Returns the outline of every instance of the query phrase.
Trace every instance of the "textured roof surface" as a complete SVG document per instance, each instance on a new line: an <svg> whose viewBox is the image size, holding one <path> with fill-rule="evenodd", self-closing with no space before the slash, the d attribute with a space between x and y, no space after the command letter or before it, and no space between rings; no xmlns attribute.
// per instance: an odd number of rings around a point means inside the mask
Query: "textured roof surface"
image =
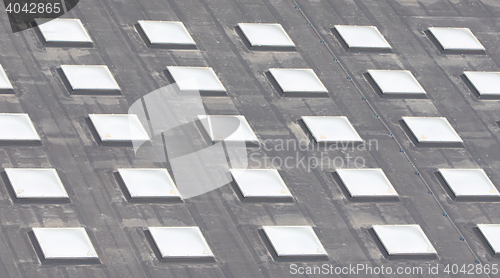
<svg viewBox="0 0 500 278"><path fill-rule="evenodd" d="M436 174L438 168L483 168L495 185L500 186L500 101L478 99L461 77L463 71L500 71L500 3L496 0L302 0L298 11L293 0L114 0L85 0L64 17L81 19L95 44L91 47L65 48L45 47L37 30L32 28L12 35L7 16L0 17L0 61L13 85L15 94L0 96L0 113L28 113L42 139L39 145L1 145L0 150L1 168L56 168L72 202L65 204L22 204L13 202L7 186L0 186L0 271L2 277L72 277L298 277L290 273L290 263L274 261L259 231L262 226L311 225L330 257L328 263L337 266L360 263L375 266L423 266L439 263L469 264L478 259L483 263L498 263L476 228L476 224L500 223L500 202L454 202ZM364 140L378 139L378 148L326 152L329 157L363 157L367 168L382 168L400 195L400 201L382 202L349 202L333 175L335 167L326 164L324 168L283 167L280 173L295 199L293 203L242 203L229 185L176 204L132 204L127 201L115 177L117 168L168 168L167 163L154 163L146 157L135 157L132 146L105 146L97 143L87 120L88 114L127 113L129 106L144 95L170 83L164 72L167 66L193 66L212 67L228 92L228 97L205 97L203 101L209 115L244 115L256 134L269 150L257 150L271 157L319 157L318 149L278 151L273 145L278 139L304 140L306 136L298 123L301 116L346 116ZM32 227L85 227L100 259L100 264L83 265L41 264L28 235ZM212 263L166 263L158 261L144 233L151 226L199 226L217 261ZM377 224L419 224L438 253L438 260L387 260L370 229ZM108 66L122 89L122 96L71 96L57 68L66 64ZM446 117L464 141L462 148L415 147L401 122L401 116ZM265 73L270 68L312 68L329 91L330 98L286 98L281 96ZM149 49L135 27L139 20L182 21L196 42L197 50ZM387 99L378 95L365 77L368 69L410 70L427 92L428 99ZM280 23L295 44L296 51L256 51L249 49L236 27L241 22ZM392 53L348 51L332 30L335 25L375 25L392 47ZM486 49L485 54L443 54L425 32L430 27L465 27L470 29ZM324 262L298 262L302 266L321 266ZM451 219L467 242L462 241ZM341 63L333 61L333 52ZM199 144L195 141L180 144Z"/></svg>

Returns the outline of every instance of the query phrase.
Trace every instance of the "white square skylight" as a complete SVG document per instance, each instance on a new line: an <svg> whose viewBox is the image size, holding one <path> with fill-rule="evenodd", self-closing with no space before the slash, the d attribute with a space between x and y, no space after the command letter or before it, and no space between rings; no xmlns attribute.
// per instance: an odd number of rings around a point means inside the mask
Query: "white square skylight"
<svg viewBox="0 0 500 278"><path fill-rule="evenodd" d="M176 21L148 21L142 20L137 22L145 34L151 45L183 45L194 46L195 42L182 22Z"/></svg>
<svg viewBox="0 0 500 278"><path fill-rule="evenodd" d="M231 173L236 184L245 199L248 198L292 198L292 195L279 174L277 170L273 169L230 169Z"/></svg>
<svg viewBox="0 0 500 278"><path fill-rule="evenodd" d="M435 249L419 225L374 225L373 229L379 239L387 252L389 256L414 255L436 255L437 253Z"/></svg>
<svg viewBox="0 0 500 278"><path fill-rule="evenodd" d="M2 65L0 65L0 90L13 90L13 87Z"/></svg>
<svg viewBox="0 0 500 278"><path fill-rule="evenodd" d="M500 193L486 174L483 169L438 169L439 172L452 192L457 197L500 197Z"/></svg>
<svg viewBox="0 0 500 278"><path fill-rule="evenodd" d="M150 139L148 134L136 114L90 114L89 117L101 141L106 142L129 141L149 141Z"/></svg>
<svg viewBox="0 0 500 278"><path fill-rule="evenodd" d="M325 87L316 74L312 69L283 69L273 68L269 70L271 74L278 84L282 90L287 96L292 95L295 93L321 93L326 95L328 92L327 88Z"/></svg>
<svg viewBox="0 0 500 278"><path fill-rule="evenodd" d="M113 91L117 92L121 90L112 74L107 66L103 65L62 65L61 68L73 91L77 93L81 91L85 92L88 91Z"/></svg>
<svg viewBox="0 0 500 278"><path fill-rule="evenodd" d="M88 235L84 228L80 227L76 228L32 228L35 237L42 252L45 260L57 260L92 259L98 259L98 256Z"/></svg>
<svg viewBox="0 0 500 278"><path fill-rule="evenodd" d="M15 194L17 199L31 199L54 198L65 199L69 198L67 193L55 169L34 169L12 168L5 168L6 174Z"/></svg>
<svg viewBox="0 0 500 278"><path fill-rule="evenodd" d="M169 173L166 169L118 169L119 174L125 185L129 194L132 199L151 198L168 198L181 199L181 196Z"/></svg>
<svg viewBox="0 0 500 278"><path fill-rule="evenodd" d="M295 45L286 32L283 28L281 24L250 23L239 23L238 26L252 47L294 47Z"/></svg>
<svg viewBox="0 0 500 278"><path fill-rule="evenodd" d="M172 66L167 67L169 72L178 86L181 91L189 91L212 92L216 92L223 93L227 91L217 76L212 68L208 67L192 67Z"/></svg>
<svg viewBox="0 0 500 278"><path fill-rule="evenodd" d="M496 254L500 253L500 224L477 224L477 227L491 248L495 254Z"/></svg>
<svg viewBox="0 0 500 278"><path fill-rule="evenodd" d="M366 26L344 25L335 25L335 28L349 49L391 49L390 45L385 39L379 31L377 27L373 26Z"/></svg>
<svg viewBox="0 0 500 278"><path fill-rule="evenodd" d="M257 144L259 143L258 139L244 116L234 116L230 115L218 116L213 115L211 116L199 116L202 125L212 141L213 142L223 141L228 142L245 142Z"/></svg>
<svg viewBox="0 0 500 278"><path fill-rule="evenodd" d="M403 120L419 143L463 143L461 138L450 124L446 118L442 117L403 117Z"/></svg>
<svg viewBox="0 0 500 278"><path fill-rule="evenodd" d="M478 93L480 97L500 97L500 72L487 72L469 71L465 71L464 74L465 76Z"/></svg>
<svg viewBox="0 0 500 278"><path fill-rule="evenodd" d="M432 27L428 30L434 37L445 51L484 51L485 48L468 28L460 28L438 27Z"/></svg>
<svg viewBox="0 0 500 278"><path fill-rule="evenodd" d="M311 226L264 226L263 229L264 233L271 244L278 258L283 257L313 257L317 256L324 257L328 255L313 229Z"/></svg>
<svg viewBox="0 0 500 278"><path fill-rule="evenodd" d="M194 226L195 227L149 227L149 231L155 244L159 251L163 259L190 258L213 258L214 256L203 235L198 227Z"/></svg>
<svg viewBox="0 0 500 278"><path fill-rule="evenodd" d="M404 70L368 70L369 74L376 84L380 90L383 95L425 95L426 93L423 88L415 78L410 71Z"/></svg>
<svg viewBox="0 0 500 278"><path fill-rule="evenodd" d="M0 141L41 141L40 137L35 129L31 120L28 114L20 113L0 113Z"/></svg>
<svg viewBox="0 0 500 278"><path fill-rule="evenodd" d="M79 43L90 44L93 42L89 35L87 31L79 19L57 18L56 19L44 20L37 20L38 27L46 43Z"/></svg>
<svg viewBox="0 0 500 278"><path fill-rule="evenodd" d="M336 171L344 186L345 186L351 197L355 198L358 197L396 197L398 194L386 176L382 169L337 169Z"/></svg>
<svg viewBox="0 0 500 278"><path fill-rule="evenodd" d="M302 119L305 124L307 128L314 138L318 143L327 143L350 142L363 142L363 141L349 121L347 117L343 116L303 116Z"/></svg>

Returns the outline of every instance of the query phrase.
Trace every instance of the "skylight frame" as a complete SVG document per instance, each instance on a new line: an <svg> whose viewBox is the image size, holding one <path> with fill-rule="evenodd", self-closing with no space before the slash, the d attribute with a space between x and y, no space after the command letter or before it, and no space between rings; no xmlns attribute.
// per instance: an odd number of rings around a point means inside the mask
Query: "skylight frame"
<svg viewBox="0 0 500 278"><path fill-rule="evenodd" d="M284 48L295 49L295 44L280 23L238 23L238 27L241 31L246 40L252 48L258 48L273 49L278 50ZM266 41L270 37L270 41ZM262 36L266 37L268 38L262 38Z"/></svg>
<svg viewBox="0 0 500 278"><path fill-rule="evenodd" d="M453 146L457 144L462 145L463 141L459 135L453 127L445 117L419 117L405 116L401 118L405 124L408 128L411 134L418 144L447 144ZM429 125L433 125L433 127L431 126L429 131ZM441 136L443 138L437 138Z"/></svg>
<svg viewBox="0 0 500 278"><path fill-rule="evenodd" d="M272 248L270 251L274 252L277 260L282 259L322 258L328 258L328 254L326 250L311 226L263 226L262 230L266 238L269 242Z"/></svg>
<svg viewBox="0 0 500 278"><path fill-rule="evenodd" d="M137 115L133 114L89 114L89 118L101 142L105 143L120 142L146 141L150 141L149 135L142 124ZM114 129L121 124L124 129L126 124L125 124L123 119L128 119L128 123L127 127L131 128L130 127L130 123L132 126L138 133L136 135L130 134L120 134L123 130L119 130L115 136L109 133L115 131L105 130L111 125ZM107 123L103 121L112 121Z"/></svg>
<svg viewBox="0 0 500 278"><path fill-rule="evenodd" d="M16 198L22 200L39 199L69 199L69 196L57 172L54 168L5 168L5 172ZM42 181L46 182L38 189L34 187L41 186L38 184L34 186L25 183L29 182L33 182L33 175L38 176L38 182ZM50 183L48 187L46 183Z"/></svg>
<svg viewBox="0 0 500 278"><path fill-rule="evenodd" d="M302 116L301 119L307 129L317 143L342 143L344 142L357 144L364 141L355 129L350 122L347 117L343 116ZM341 127L344 131L350 133L343 135L330 132L327 135L327 131L337 129ZM331 136L337 136L336 138Z"/></svg>
<svg viewBox="0 0 500 278"><path fill-rule="evenodd" d="M328 96L328 90L313 70L308 68L270 68L269 72L278 85L281 89L285 96Z"/></svg>
<svg viewBox="0 0 500 278"><path fill-rule="evenodd" d="M437 251L427 236L419 225L415 224L401 224L399 225L373 225L372 228L385 250L390 257L395 256L437 256ZM393 237L396 232L400 236L403 232L407 235L397 238ZM405 246L409 244L414 246Z"/></svg>
<svg viewBox="0 0 500 278"><path fill-rule="evenodd" d="M338 34L349 50L360 50L391 51L392 49L391 45L387 41L376 26L369 26L347 25L335 25L334 28ZM372 41L369 40L370 36L372 39Z"/></svg>
<svg viewBox="0 0 500 278"><path fill-rule="evenodd" d="M60 45L64 46L69 45L75 46L80 45L91 45L94 43L89 33L82 23L80 19L74 18L56 18L48 20L47 22L41 22L45 20L37 20L38 29L46 45ZM63 29L67 28L67 30Z"/></svg>
<svg viewBox="0 0 500 278"><path fill-rule="evenodd" d="M177 226L179 227L149 227L148 231L152 238L153 242L161 257L160 259L164 260L173 259L173 260L180 259L188 259L192 260L201 259L214 259L214 255L199 227L195 226L187 226L183 227ZM190 243L185 241L185 237L194 237L195 242ZM189 235L185 234L178 234L183 232L186 233L190 233ZM186 244L190 244L192 246L186 246ZM190 247L191 251L187 251Z"/></svg>
<svg viewBox="0 0 500 278"><path fill-rule="evenodd" d="M375 84L380 91L381 95L389 97L391 96L398 97L426 97L426 92L425 90L410 71L406 70L367 70L368 74Z"/></svg>
<svg viewBox="0 0 500 278"><path fill-rule="evenodd" d="M428 31L440 46L442 51L447 52L458 52L462 53L473 52L477 52L484 53L486 49L472 32L469 28L440 27L429 27Z"/></svg>
<svg viewBox="0 0 500 278"><path fill-rule="evenodd" d="M215 72L212 67L201 67L179 66L168 66L167 69L168 72L181 91L199 91L201 95L226 95L227 91Z"/></svg>
<svg viewBox="0 0 500 278"><path fill-rule="evenodd" d="M28 114L24 113L0 113L0 142L40 142L41 139L34 126ZM10 135L9 133L14 129L13 125L16 127L23 127L22 131L16 135ZM9 117L11 120L9 124ZM11 122L15 120L17 122Z"/></svg>
<svg viewBox="0 0 500 278"><path fill-rule="evenodd" d="M486 242L493 252L496 257L499 253L500 255L500 224L477 224L477 227Z"/></svg>
<svg viewBox="0 0 500 278"><path fill-rule="evenodd" d="M178 189L170 175L167 169L161 168L120 168L117 170L131 200L137 201L154 199L175 200L181 201L182 199L181 195ZM154 181L155 185L148 183ZM145 186L149 187L145 190L144 190ZM156 191L158 192L156 194L152 193ZM138 181L142 179L142 182Z"/></svg>
<svg viewBox="0 0 500 278"><path fill-rule="evenodd" d="M139 20L138 24L144 34L146 39L150 46L178 47L184 47L189 48L196 47L196 43L182 21L173 21L151 20Z"/></svg>
<svg viewBox="0 0 500 278"><path fill-rule="evenodd" d="M14 90L14 88L7 75L5 70L1 64L0 65L0 92L5 93L5 92L9 92Z"/></svg>
<svg viewBox="0 0 500 278"><path fill-rule="evenodd" d="M288 200L293 199L293 196L279 173L276 169L230 169L231 174L236 185L244 200L261 199L268 199L272 200L279 199ZM256 189L253 187L259 187Z"/></svg>
<svg viewBox="0 0 500 278"><path fill-rule="evenodd" d="M121 89L112 73L106 65L61 65L61 71L70 88L71 93L78 94L104 94L108 93L119 94ZM89 77L85 78L81 78L82 74L91 75L90 79L98 81L91 81L91 85L86 85L89 81ZM100 85L96 83L105 83Z"/></svg>
<svg viewBox="0 0 500 278"><path fill-rule="evenodd" d="M46 261L57 261L64 260L62 261L83 260L99 260L99 257L91 240L87 232L84 227L68 228L53 228L40 227L36 228L32 228L35 240L42 253L43 257L42 259ZM65 241L64 237L76 237L82 246L72 246L72 242Z"/></svg>
<svg viewBox="0 0 500 278"><path fill-rule="evenodd" d="M241 115L200 115L198 117L204 130L208 135L210 139L213 143L222 141L227 142L234 142L255 144L259 144L259 141L253 130L250 126L245 117ZM219 134L215 129L217 124L214 120L225 119L234 119L234 118L239 120L239 125L237 129L227 137L221 136ZM224 131L219 133L225 133Z"/></svg>
<svg viewBox="0 0 500 278"><path fill-rule="evenodd" d="M400 197L390 181L387 177L382 169L378 168L353 168L351 169L337 169L336 172L342 184L349 194L351 198L355 199L376 198L395 198ZM372 189L376 184L377 190Z"/></svg>
<svg viewBox="0 0 500 278"><path fill-rule="evenodd" d="M453 169L446 169L440 168L438 171L447 186L451 191L456 199L464 198L470 198L474 197L481 198L500 198L500 192L492 182L483 169L478 168L474 169L461 169L457 168ZM467 181L471 186L464 185Z"/></svg>
<svg viewBox="0 0 500 278"><path fill-rule="evenodd" d="M500 71L495 72L491 71L464 71L464 75L466 79L473 88L477 94L479 98L487 99L488 98L492 99L496 99L500 98Z"/></svg>

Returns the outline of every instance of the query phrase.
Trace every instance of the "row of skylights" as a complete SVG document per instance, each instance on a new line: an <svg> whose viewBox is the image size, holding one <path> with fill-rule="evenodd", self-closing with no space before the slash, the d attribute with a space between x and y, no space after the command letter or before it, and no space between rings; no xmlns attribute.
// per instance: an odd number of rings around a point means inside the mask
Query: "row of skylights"
<svg viewBox="0 0 500 278"><path fill-rule="evenodd" d="M36 248L40 248L44 261L99 260L98 255L85 229L80 227L77 228L33 228ZM158 251L161 259L186 259L190 260L208 258L213 259L214 255L201 231L197 226L191 227L149 227L148 231L154 245L151 247ZM268 250L278 259L298 259L307 257L314 258L328 258L328 254L311 226L263 226L262 230L272 249ZM372 229L388 255L392 257L407 256L438 255L435 248L419 225L373 225ZM477 227L495 254L500 253L500 224L478 224Z"/></svg>
<svg viewBox="0 0 500 278"><path fill-rule="evenodd" d="M154 46L196 46L195 42L181 21L139 21L138 25L145 36L149 45ZM280 24L260 23L239 23L238 27L252 48L264 47L277 48L292 48L296 46ZM45 22L38 22L40 31L46 43L93 44L92 40L79 19L63 19L59 18ZM335 29L349 49L391 49L390 45L375 26L335 25ZM444 51L484 51L485 49L471 31L467 28L432 27L427 30L437 41Z"/></svg>
<svg viewBox="0 0 500 278"><path fill-rule="evenodd" d="M149 141L150 137L137 116L133 114L91 114L89 117L99 137L102 142L141 141ZM348 142L359 143L363 141L347 118L343 116L303 116L302 121L317 143L329 143ZM258 139L244 116L200 116L199 118L205 131L213 142L223 141L230 142L245 142L258 144ZM418 143L464 143L450 124L446 118L440 117L403 117L403 120ZM5 114L0 114L0 141L41 141L28 115L20 113L14 114Z"/></svg>
<svg viewBox="0 0 500 278"><path fill-rule="evenodd" d="M120 88L107 66L99 65L62 65L61 69L74 94L95 93L120 93ZM285 96L306 96L323 95L328 96L328 91L312 69L284 69L272 68L268 70ZM223 94L227 91L211 67L192 67L168 66L168 71L181 91L198 91L202 93L219 93ZM383 95L404 96L418 95L425 96L426 92L415 78L410 71L402 70L368 70L368 74ZM463 74L481 97L500 97L500 72L485 72L467 71ZM0 64L0 90L12 90L12 85Z"/></svg>

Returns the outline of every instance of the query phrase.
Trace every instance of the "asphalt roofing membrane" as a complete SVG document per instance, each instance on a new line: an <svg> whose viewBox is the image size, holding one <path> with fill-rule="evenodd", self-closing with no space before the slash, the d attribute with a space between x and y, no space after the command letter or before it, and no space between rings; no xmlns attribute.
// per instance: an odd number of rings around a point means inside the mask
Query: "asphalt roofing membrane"
<svg viewBox="0 0 500 278"><path fill-rule="evenodd" d="M0 94L0 113L16 114L27 113L33 124L22 125L38 143L0 141L1 176L0 201L0 273L8 278L99 277L303 277L291 272L291 263L275 260L261 232L263 226L312 226L328 256L327 261L298 260L298 266L317 267L324 263L343 267L353 263L390 267L424 267L439 264L441 271L438 277L471 277L464 274L451 275L442 272L445 264L496 264L498 260L477 228L478 224L500 224L500 202L490 201L455 202L437 174L438 169L483 169L494 185L499 186L500 136L500 100L478 98L464 71L500 72L500 2L491 0L460 1L406 0L273 1L213 0L125 1L82 1L64 17L80 19L93 41L89 47L61 46L47 48L36 27L12 35L8 17L0 17L1 64L14 88L14 94ZM173 163L154 160L144 153L162 154L155 147L158 138L136 150L130 145L101 145L87 119L89 114L127 114L131 105L149 93L173 83L164 72L168 66L211 67L226 90L226 96L201 98L206 115L242 115L261 143L261 147L247 151L260 159L249 159L248 168L280 168L280 174L294 198L293 202L241 202L230 185L231 177L208 176L206 183L223 180L226 185L201 195L176 203L132 203L127 199L116 176L117 168L167 168L177 185ZM84 227L99 259L99 264L43 263L30 233L35 227ZM198 226L216 258L208 263L188 262L170 263L159 260L145 233L149 227L175 227ZM55 168L71 202L52 204L17 203L11 196L4 168ZM355 158L359 166L382 169L399 195L399 201L350 202L333 175L338 168L356 168ZM392 259L385 257L379 241L372 233L373 225L398 225L419 224L438 255L434 258L412 259ZM302 143L308 138L299 125L302 116L346 116L365 144L358 147L323 151ZM59 70L61 65L107 65L121 90L119 95L70 95ZM287 98L277 93L267 73L270 68L311 68L327 89L329 98ZM401 121L403 117L445 117L463 141L463 148L415 146ZM428 93L425 99L385 98L376 93L365 75L370 70L409 70ZM196 49L155 49L146 44L136 25L141 20L181 21L196 43ZM253 49L237 26L242 23L279 23L294 44L293 51ZM391 51L351 51L334 31L336 25L375 26L391 47ZM469 28L485 49L481 52L445 53L428 32L431 27ZM212 143L199 139L201 130L186 124L172 131L177 149L204 149ZM192 159L192 166L217 167L202 159ZM300 142L284 149L282 139ZM0 135L6 135L4 126L0 116ZM424 277L428 275L409 274L403 277ZM144 121L144 128L148 133L152 128ZM189 168L185 172L194 176L198 174ZM175 109L163 109L167 113L178 113ZM361 272L357 277L374 277ZM263 165L274 158L275 165ZM288 164L278 164L291 156ZM398 277L394 274L378 277Z"/></svg>

